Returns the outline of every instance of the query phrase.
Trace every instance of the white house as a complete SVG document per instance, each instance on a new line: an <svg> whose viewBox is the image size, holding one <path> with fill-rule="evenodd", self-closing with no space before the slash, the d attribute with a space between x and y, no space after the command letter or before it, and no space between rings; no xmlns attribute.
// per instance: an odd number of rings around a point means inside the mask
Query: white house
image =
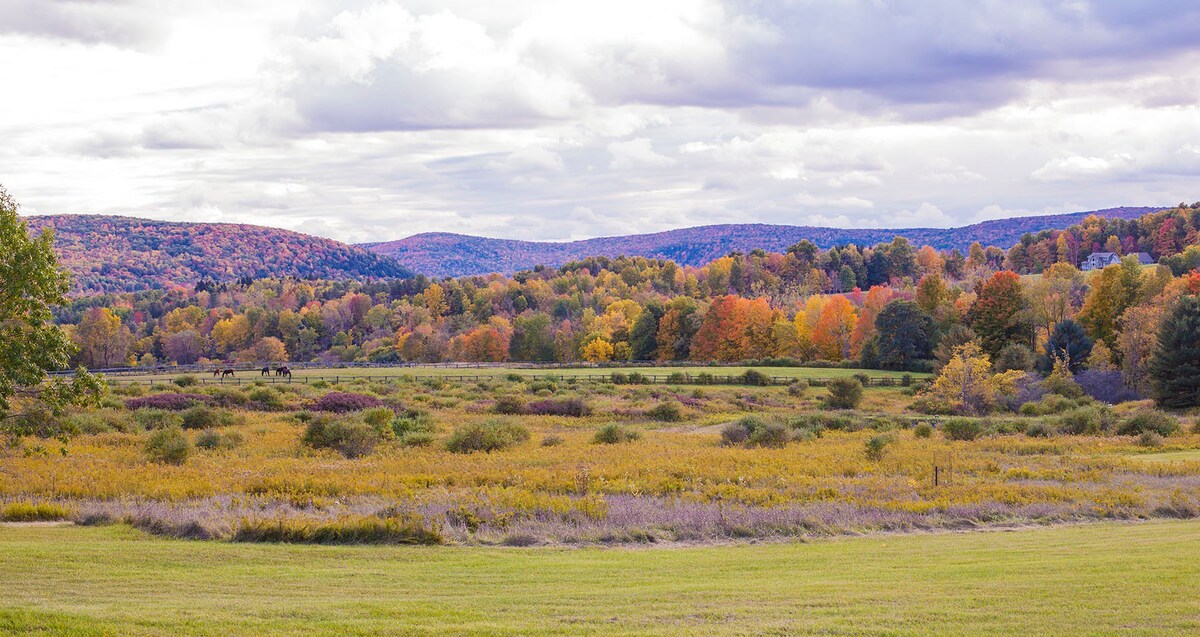
<svg viewBox="0 0 1200 637"><path fill-rule="evenodd" d="M1094 252L1081 262L1080 269L1086 271L1101 269L1109 265L1120 264L1122 257L1116 253L1110 252ZM1136 256L1140 265L1150 265L1155 263L1152 257L1146 252L1139 252L1131 256Z"/></svg>

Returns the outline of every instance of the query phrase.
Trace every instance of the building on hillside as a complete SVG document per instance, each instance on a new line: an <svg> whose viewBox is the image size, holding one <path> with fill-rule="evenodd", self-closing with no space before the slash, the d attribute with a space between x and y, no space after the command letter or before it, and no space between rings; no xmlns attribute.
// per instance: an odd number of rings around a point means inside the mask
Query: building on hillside
<svg viewBox="0 0 1200 637"><path fill-rule="evenodd" d="M1109 265L1120 264L1122 257L1116 253L1110 252L1094 252L1081 262L1080 269L1086 271L1101 269ZM1145 252L1139 252L1131 256L1136 256L1140 265L1150 265L1156 263L1151 256Z"/></svg>

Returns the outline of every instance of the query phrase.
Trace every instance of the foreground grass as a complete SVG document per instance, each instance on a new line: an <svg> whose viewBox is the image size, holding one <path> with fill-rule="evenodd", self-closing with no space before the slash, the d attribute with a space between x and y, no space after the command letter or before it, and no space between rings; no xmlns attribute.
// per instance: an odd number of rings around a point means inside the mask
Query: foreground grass
<svg viewBox="0 0 1200 637"><path fill-rule="evenodd" d="M1013 532L893 536L829 540L806 544L775 544L639 550L581 549L388 548L251 545L152 539L128 528L0 526L0 633L23 635L374 635L705 635L709 634L950 635L1186 635L1200 632L1200 543L1194 542L1200 521L1055 527Z"/></svg>

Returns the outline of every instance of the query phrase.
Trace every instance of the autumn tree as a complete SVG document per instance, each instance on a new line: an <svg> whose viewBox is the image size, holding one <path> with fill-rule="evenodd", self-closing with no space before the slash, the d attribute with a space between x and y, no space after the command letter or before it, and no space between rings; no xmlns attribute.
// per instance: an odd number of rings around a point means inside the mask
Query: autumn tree
<svg viewBox="0 0 1200 637"><path fill-rule="evenodd" d="M1149 365L1158 347L1159 331L1164 313L1162 305L1156 303L1131 307L1124 312L1118 322L1119 331L1116 340L1122 375L1126 385L1137 390L1144 396L1150 395L1152 389ZM1097 346L1105 342L1098 341Z"/></svg>
<svg viewBox="0 0 1200 637"><path fill-rule="evenodd" d="M1140 268L1136 263L1136 259L1123 261L1121 265L1109 265L1091 277L1091 288L1078 315L1078 320L1087 330L1093 340L1104 340L1109 347L1116 347L1117 319L1137 300L1140 287Z"/></svg>
<svg viewBox="0 0 1200 637"><path fill-rule="evenodd" d="M108 307L94 307L86 311L74 331L74 339L79 348L79 357L84 366L91 368L107 368L125 364L133 338L132 333Z"/></svg>
<svg viewBox="0 0 1200 637"><path fill-rule="evenodd" d="M661 303L655 301L647 304L634 322L629 333L630 359L638 361L646 361L653 360L657 355L659 347L657 336L660 322L666 311Z"/></svg>
<svg viewBox="0 0 1200 637"><path fill-rule="evenodd" d="M1032 344L1032 326L1017 275L1011 272L1003 271L996 273L980 287L977 298L970 311L969 320L971 328L978 336L982 349L990 357L996 357L1009 343Z"/></svg>
<svg viewBox="0 0 1200 637"><path fill-rule="evenodd" d="M0 185L0 427L11 436L32 435L51 436L64 434L56 420L68 406L95 403L102 392L102 381L80 369L72 378L48 377L47 372L66 368L77 349L64 331L53 323L51 307L65 303L65 295L70 286L68 273L59 269L53 246L53 233L45 229L37 238L31 238L26 225L17 215L18 205Z"/></svg>

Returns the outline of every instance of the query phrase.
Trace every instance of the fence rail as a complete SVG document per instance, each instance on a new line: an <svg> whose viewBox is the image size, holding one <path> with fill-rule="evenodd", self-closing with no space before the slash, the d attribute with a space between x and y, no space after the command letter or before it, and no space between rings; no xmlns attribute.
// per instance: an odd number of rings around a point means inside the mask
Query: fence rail
<svg viewBox="0 0 1200 637"><path fill-rule="evenodd" d="M567 383L576 382L592 383L603 382L622 384L736 385L787 385L800 380L816 386L822 386L836 379L832 378L801 378L786 376L772 376L749 379L742 375L682 374L657 375L653 374L618 374L589 375L521 374L522 378L529 380L550 380ZM273 374L268 376L236 376L232 378L196 378L197 385L252 385L258 383L277 384L309 384L320 382L335 384L360 380L370 382L387 381L440 380L455 382L474 382L503 379L502 375L493 374L481 375L447 374L397 375L332 375L280 377ZM893 387L906 385L905 379L888 376L882 377L854 376L867 387ZM163 378L129 378L105 376L109 384L143 385L170 382ZM916 379L909 379L909 384L916 384Z"/></svg>

